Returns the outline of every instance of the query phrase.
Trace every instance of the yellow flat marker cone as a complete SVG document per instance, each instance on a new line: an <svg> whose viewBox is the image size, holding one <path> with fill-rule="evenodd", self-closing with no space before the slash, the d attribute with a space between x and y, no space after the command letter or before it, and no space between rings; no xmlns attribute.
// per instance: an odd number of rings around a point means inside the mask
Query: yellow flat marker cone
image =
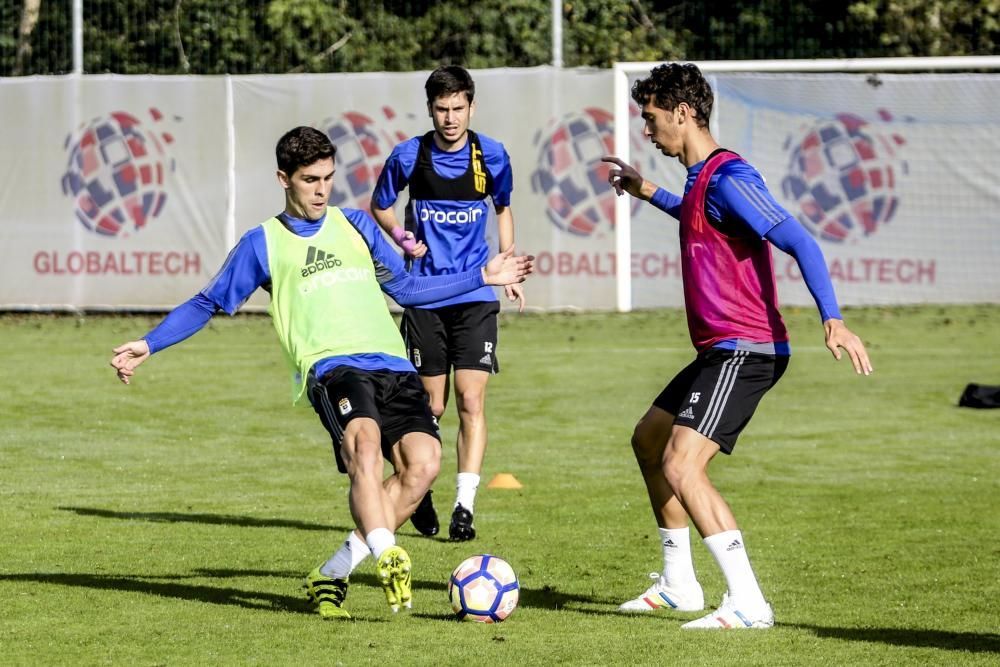
<svg viewBox="0 0 1000 667"><path fill-rule="evenodd" d="M487 488L496 489L520 489L524 487L512 474L506 473L499 473L488 483Z"/></svg>

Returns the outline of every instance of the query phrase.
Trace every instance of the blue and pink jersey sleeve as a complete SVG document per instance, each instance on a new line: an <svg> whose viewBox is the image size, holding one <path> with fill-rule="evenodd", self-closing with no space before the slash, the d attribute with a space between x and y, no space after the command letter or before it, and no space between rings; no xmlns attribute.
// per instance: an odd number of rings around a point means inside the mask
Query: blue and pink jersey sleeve
<svg viewBox="0 0 1000 667"><path fill-rule="evenodd" d="M832 318L841 318L834 290L822 252L815 240L789 212L774 200L759 172L744 161L734 160L722 166L711 180L706 199L706 213L713 221L734 222L745 230L769 241L777 248L793 257L799 266L803 279L817 306L822 321ZM653 206L680 220L681 197L659 188L650 200ZM690 187L700 170L701 163L689 169L686 189Z"/></svg>

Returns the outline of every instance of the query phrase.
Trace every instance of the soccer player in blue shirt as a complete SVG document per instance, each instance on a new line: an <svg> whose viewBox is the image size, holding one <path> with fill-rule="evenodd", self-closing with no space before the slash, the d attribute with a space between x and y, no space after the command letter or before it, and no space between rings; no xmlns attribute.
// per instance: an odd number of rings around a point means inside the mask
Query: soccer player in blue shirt
<svg viewBox="0 0 1000 667"><path fill-rule="evenodd" d="M415 277L406 272L402 261L366 212L328 206L336 152L327 135L311 127L297 127L283 135L277 145L278 181L285 193L285 210L247 232L232 250L218 273L202 291L170 312L160 324L142 338L116 347L111 362L120 380L128 385L137 367L156 353L197 333L219 310L233 315L258 287L271 294L269 312L292 371L294 401L311 403L331 437L338 469L349 476L349 506L357 528L328 561L306 576L305 591L323 618L350 618L343 606L349 573L370 553L376 558L376 572L392 610L411 606L411 565L408 553L395 543L395 530L407 520L434 480L440 466L440 440L422 388L385 301L383 291L404 306L446 299L485 286L519 282L531 271L531 259L504 253L465 271L438 277ZM392 462L396 472L383 480L383 457Z"/></svg>
<svg viewBox="0 0 1000 667"><path fill-rule="evenodd" d="M432 72L425 84L427 107L434 130L396 145L384 166L372 198L372 213L382 228L400 245L409 257L411 271L420 276L449 275L480 264L490 254L485 234L493 203L501 252L514 247L514 226L510 202L512 179L510 160L502 144L468 128L475 109L475 85L468 71L458 66L443 66ZM456 541L474 540L473 512L487 441L485 400L488 377L499 370L496 357L498 300L491 287L404 310L402 328L410 357L429 395L432 414L440 420L448 403L450 373L454 369L454 386L459 418L457 445L457 491L449 528L449 539ZM430 491L412 516L413 525L425 535L434 535L440 530ZM409 191L405 228L400 225L392 207L406 187ZM524 295L520 284L505 286L506 296L524 309Z"/></svg>
<svg viewBox="0 0 1000 667"><path fill-rule="evenodd" d="M682 626L686 629L770 628L774 622L773 610L764 597L746 554L744 539L728 504L708 478L708 465L719 451L729 455L764 394L780 380L791 355L787 332L779 312L770 245L793 256L818 307L828 348L838 361L845 349L857 374L869 375L873 370L862 341L843 322L822 253L814 239L770 194L760 174L739 156L718 146L708 127L714 96L709 84L695 65L671 63L654 68L648 77L633 84L632 97L641 108L645 134L663 154L678 158L688 171L683 198L645 181L633 167L610 155L608 180L619 196L625 192L648 202L679 220L684 294L690 334L698 356L663 389L634 429L632 444L656 519L663 548L663 573L652 573L653 584L637 598L620 605L621 610L639 612L660 609L698 611L704 607L703 592L693 569L687 517L691 518L726 579L728 590L717 610Z"/></svg>

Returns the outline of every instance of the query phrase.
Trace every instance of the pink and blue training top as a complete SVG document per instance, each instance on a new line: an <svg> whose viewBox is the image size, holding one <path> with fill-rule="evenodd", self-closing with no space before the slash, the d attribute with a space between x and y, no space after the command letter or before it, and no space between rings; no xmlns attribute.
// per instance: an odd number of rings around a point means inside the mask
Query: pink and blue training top
<svg viewBox="0 0 1000 667"><path fill-rule="evenodd" d="M699 352L709 348L742 349L782 355L790 354L787 333L778 308L770 244L793 256L799 265L803 278L819 309L822 320L841 317L825 262L818 245L797 220L775 201L758 172L735 153L719 149L706 160L689 168L683 199L660 188L650 200L657 207L680 220L680 232L685 301L692 343Z"/></svg>

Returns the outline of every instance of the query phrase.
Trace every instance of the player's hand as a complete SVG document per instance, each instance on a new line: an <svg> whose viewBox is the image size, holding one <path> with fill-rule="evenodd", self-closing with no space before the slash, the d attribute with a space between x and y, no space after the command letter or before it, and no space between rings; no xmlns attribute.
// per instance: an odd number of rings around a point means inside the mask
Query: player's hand
<svg viewBox="0 0 1000 667"><path fill-rule="evenodd" d="M489 285L508 285L523 282L529 274L533 272L533 266L534 256L528 255L515 256L513 246L494 256L482 269L484 282Z"/></svg>
<svg viewBox="0 0 1000 667"><path fill-rule="evenodd" d="M428 248L423 241L415 240L408 251L404 246L404 251L408 255L414 258L419 258L424 256L428 252Z"/></svg>
<svg viewBox="0 0 1000 667"><path fill-rule="evenodd" d="M514 284L510 285L505 285L505 293L509 301L513 302L517 301L519 303L518 310L519 312L523 312L525 307L525 300L523 288L520 284Z"/></svg>
<svg viewBox="0 0 1000 667"><path fill-rule="evenodd" d="M392 229L391 235L394 240L403 250L406 255L415 258L419 258L423 256L427 253L427 246L421 241L417 240L412 231L407 231L402 227L397 226Z"/></svg>
<svg viewBox="0 0 1000 667"><path fill-rule="evenodd" d="M848 329L842 320L832 318L824 321L825 337L826 345L838 362L842 357L841 348L848 353L855 370L859 374L870 375L873 371L865 346L859 337Z"/></svg>
<svg viewBox="0 0 1000 667"><path fill-rule="evenodd" d="M135 368L144 362L151 355L146 340L138 340L125 343L113 349L114 356L109 364L116 369L118 379L126 385L130 383L130 378L134 373Z"/></svg>
<svg viewBox="0 0 1000 667"><path fill-rule="evenodd" d="M636 169L615 156L608 155L601 158L602 161L615 165L608 170L608 181L619 197L626 192L635 197L648 200L656 190L655 186L646 182Z"/></svg>

